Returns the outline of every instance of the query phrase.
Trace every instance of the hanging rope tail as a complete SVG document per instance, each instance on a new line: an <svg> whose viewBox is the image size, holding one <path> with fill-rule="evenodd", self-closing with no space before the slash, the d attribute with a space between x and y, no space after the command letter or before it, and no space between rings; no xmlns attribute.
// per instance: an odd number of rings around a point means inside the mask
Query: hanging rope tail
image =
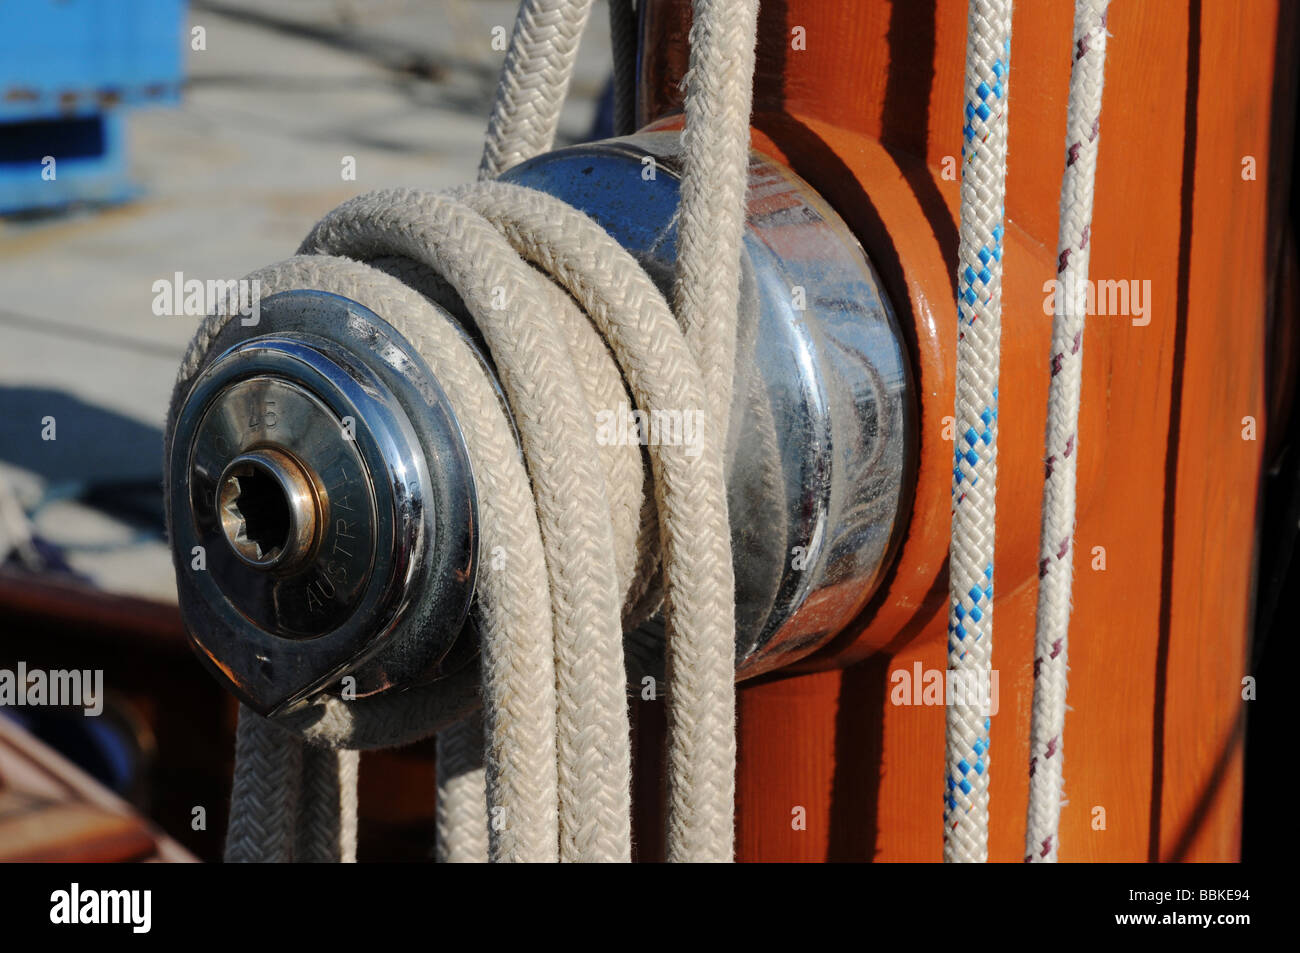
<svg viewBox="0 0 1300 953"><path fill-rule="evenodd" d="M1056 862L1059 845L1058 829L1063 790L1063 739L1067 683L1067 644L1071 597L1083 340L1090 252L1090 232L1099 141L1099 122L1103 90L1108 0L1077 0L1075 8L1065 164L1060 197L1058 254L1047 417L1044 494L1042 512L1029 772L1030 780L1025 862Z"/></svg>
<svg viewBox="0 0 1300 953"><path fill-rule="evenodd" d="M1011 0L972 0L969 11L958 274L958 325L950 577L950 612L948 628L948 675L955 703L947 706L943 857L946 863L987 861L990 703L998 374L1000 354L1003 232L1007 135L1007 93L1011 24Z"/></svg>
<svg viewBox="0 0 1300 953"><path fill-rule="evenodd" d="M740 255L746 208L751 110L757 36L758 0L694 0L683 135L684 160L679 217L674 310L691 351L698 357L710 406L710 438L723 448L727 442L741 275ZM669 861L726 862L734 857L735 723L735 657L732 565L728 556L726 565L700 566L714 578L713 608L701 617L713 631L668 640L667 675L671 688L667 706L670 731L668 793Z"/></svg>

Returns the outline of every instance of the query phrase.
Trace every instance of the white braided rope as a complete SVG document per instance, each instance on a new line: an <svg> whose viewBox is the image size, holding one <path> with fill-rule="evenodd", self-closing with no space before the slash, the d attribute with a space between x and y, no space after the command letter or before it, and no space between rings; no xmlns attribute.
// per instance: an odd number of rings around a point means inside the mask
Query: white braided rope
<svg viewBox="0 0 1300 953"><path fill-rule="evenodd" d="M740 245L744 224L757 25L758 0L694 0L684 107L685 123L682 134L684 157L673 308L705 375L706 388L715 406L726 412L730 408L740 282ZM725 438L727 421L723 419L721 435Z"/></svg>
<svg viewBox="0 0 1300 953"><path fill-rule="evenodd" d="M591 11L592 0L523 0L515 21L490 116L479 174L480 179L494 178L514 165L551 148L577 56L580 39Z"/></svg>
<svg viewBox="0 0 1300 953"><path fill-rule="evenodd" d="M294 861L302 863L356 862L357 816L357 787L359 767L359 751L331 750L309 745L302 745L302 777L297 817Z"/></svg>
<svg viewBox="0 0 1300 953"><path fill-rule="evenodd" d="M307 745L297 736L240 705L235 758L247 768L237 774L225 854L227 862L295 862L314 863L356 862L358 752L333 750Z"/></svg>
<svg viewBox="0 0 1300 953"><path fill-rule="evenodd" d="M442 863L482 863L488 861L490 852L488 830L490 816L487 809L486 778L484 763L484 725L480 712L437 735L436 757L437 787L436 812L436 859Z"/></svg>
<svg viewBox="0 0 1300 953"><path fill-rule="evenodd" d="M439 763L438 840L440 857L462 861L488 859L483 839L486 806L493 804L491 822L499 827L512 815L535 827L541 817L552 817L556 809L554 776L548 779L549 790L535 774L521 773L528 786L515 799L530 791L541 798L528 815L507 808L496 794L485 803L482 740L474 753L475 730L463 724L449 729L450 742L439 735L440 754L446 745L451 761L445 772L442 759ZM601 445L599 454L605 470L615 537L615 565L624 599L624 625L634 624L656 565L657 522L639 448L625 445ZM568 297L554 287L545 287L546 307L559 321L589 407L614 407L630 402L618 367L600 335ZM464 311L457 295L435 272L407 258L374 258L371 263L456 312ZM544 692L535 685L519 684L517 691L508 688L509 667L500 666L497 652L484 654L491 665L485 675L490 699L504 692L523 693L554 703L554 689ZM484 546L492 573L510 566L498 566L496 557L527 558L530 550L512 546ZM500 755L487 760L495 779L521 777L519 770L509 770L510 760ZM536 756L555 752L553 736L543 745L523 737L522 748ZM524 666L537 677L555 678L548 656L546 667L533 662ZM537 730L554 729L554 711L547 718L530 720ZM489 732L488 745L508 743L507 733ZM515 495L533 505L525 483ZM501 850L493 856L521 857L519 850ZM471 777L467 768L472 759L479 766ZM524 654L512 653L506 657L527 661ZM540 843L545 843L546 827L542 826ZM531 563L538 566L543 559L536 555ZM502 443L507 453L513 453L513 446ZM492 718L489 723L498 726L502 719Z"/></svg>
<svg viewBox="0 0 1300 953"><path fill-rule="evenodd" d="M487 222L447 195L400 190L360 196L327 215L303 243L302 252L333 253L361 259L397 255L431 266L457 290L485 338L511 406L529 466L546 555L555 625L561 796L561 858L572 860L625 860L630 856L629 749L625 678L622 661L620 601L613 558L613 534L594 432L575 370L552 311L547 307L549 282L526 266Z"/></svg>
<svg viewBox="0 0 1300 953"><path fill-rule="evenodd" d="M997 395L1001 325L1001 268L1007 137L1006 91L1011 29L1011 0L971 0L969 13L958 279L958 328L955 412L956 428L950 561L950 614L948 630L948 676L956 703L947 706L943 857L946 862L982 862L987 859L988 807L989 678L992 658L992 604L995 525Z"/></svg>
<svg viewBox="0 0 1300 953"><path fill-rule="evenodd" d="M706 362L706 374L712 370L714 407L728 407L739 282L739 244L743 218L757 2L744 2L740 17L728 17L725 5L706 0L696 5L692 42L692 74L700 77L687 94L687 138L695 134L694 146L688 145L683 194L678 293L679 319ZM734 694L730 624L725 639L714 632L711 651L700 656L693 640L669 637L669 672L710 673L671 679L675 690L670 696L670 788L669 859L730 859L732 851L731 821L734 795ZM548 246L531 241L555 220L542 214L524 229L506 230L522 254L535 260L569 244L567 233ZM625 38L630 26L630 3L612 10L616 35ZM720 562L728 578L717 580L712 595L731 592L729 558ZM495 204L497 224L505 223L518 207L508 201ZM512 149L514 162L542 150L536 143ZM488 175L495 136L490 130L483 172ZM737 249L717 263L721 227L721 247ZM700 184L720 182L734 187L720 190ZM634 584L648 575L641 570L632 574ZM700 773L694 767L698 762L710 766ZM603 234L589 240L599 248ZM650 524L642 508L641 527ZM647 552L643 538L637 551ZM628 508L615 506L615 516ZM528 31L517 26L517 37Z"/></svg>
<svg viewBox="0 0 1300 953"><path fill-rule="evenodd" d="M295 825L302 778L303 743L294 735L241 705L236 734L236 769L225 849L225 862L291 862L294 858Z"/></svg>
<svg viewBox="0 0 1300 953"><path fill-rule="evenodd" d="M735 738L734 723L734 586L721 451L720 413L706 414L706 453L679 445L654 445L649 448L654 474L667 607L668 749L668 860L718 863L733 858ZM500 184L466 190L464 198L504 232L518 252L558 280L582 306L615 352L638 406L649 413L677 408L687 413L709 406L696 374L696 363L662 296L628 253L586 216L546 194Z"/></svg>
<svg viewBox="0 0 1300 953"><path fill-rule="evenodd" d="M1082 379L1082 346L1086 312L1085 289L1089 274L1090 234L1099 141L1099 125L1104 77L1107 11L1110 0L1076 0L1066 143L1066 161L1060 196L1057 284L1050 363L1051 373L1048 403L1034 669L1034 686L1030 749L1030 793L1027 817L1025 860L1029 862L1056 862L1059 845L1058 829L1063 789L1063 739L1067 685L1067 642L1071 602L1079 414Z"/></svg>

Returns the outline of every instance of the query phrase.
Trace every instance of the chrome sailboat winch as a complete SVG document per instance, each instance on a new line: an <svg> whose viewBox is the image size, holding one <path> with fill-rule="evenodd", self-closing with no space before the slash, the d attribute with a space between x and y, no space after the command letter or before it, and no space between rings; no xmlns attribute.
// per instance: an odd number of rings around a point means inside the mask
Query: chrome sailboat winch
<svg viewBox="0 0 1300 953"><path fill-rule="evenodd" d="M247 704L264 713L284 711L325 690L362 696L428 681L465 662L474 652L472 600L479 563L475 480L459 424L431 370L383 316L338 295L301 289L262 300L258 323L226 322L181 407L169 449L170 521L178 565L181 607L198 652ZM808 184L774 161L755 155L751 159L732 408L725 456L736 592L737 671L740 678L768 671L812 652L848 625L876 588L904 523L916 442L909 365L893 312L861 247L843 222ZM512 169L502 179L552 194L591 216L634 256L663 292L671 290L681 169L677 134L649 133L551 152ZM696 439L690 420L654 422L630 407L604 409L592 423L602 440ZM456 315L485 368L492 363L471 321ZM635 634L640 645L655 643L654 618ZM205 571L190 566L199 550L207 556Z"/></svg>

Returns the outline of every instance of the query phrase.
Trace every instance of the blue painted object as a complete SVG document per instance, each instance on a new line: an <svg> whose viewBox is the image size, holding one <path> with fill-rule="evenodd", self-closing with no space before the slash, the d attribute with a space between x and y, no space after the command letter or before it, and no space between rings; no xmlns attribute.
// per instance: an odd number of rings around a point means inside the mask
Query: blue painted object
<svg viewBox="0 0 1300 953"><path fill-rule="evenodd" d="M0 214L30 209L56 207L79 201L121 201L133 192L127 175L123 107L178 103L183 75L185 0L0 0Z"/></svg>

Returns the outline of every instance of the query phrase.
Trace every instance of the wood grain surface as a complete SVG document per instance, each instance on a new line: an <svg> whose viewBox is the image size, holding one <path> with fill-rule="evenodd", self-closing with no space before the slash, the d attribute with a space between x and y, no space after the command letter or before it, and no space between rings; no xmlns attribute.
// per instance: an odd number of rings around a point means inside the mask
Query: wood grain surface
<svg viewBox="0 0 1300 953"><path fill-rule="evenodd" d="M1260 476L1270 408L1290 405L1292 374L1273 375L1282 391L1265 392L1269 325L1294 327L1294 293L1277 296L1291 311L1270 314L1280 274L1295 106L1293 65L1294 16L1273 2L1189 2L1112 4L1090 277L1141 291L1144 314L1096 314L1086 330L1069 710L1065 736L1067 803L1062 816L1062 861L1231 860L1239 855L1242 733ZM800 669L741 689L738 855L743 860L936 860L940 856L943 708L891 703L895 673L944 668L951 452L942 418L952 415L958 191L967 6L959 0L833 3L810 0L764 0L755 105L755 147L784 160L822 192L860 237L893 300L914 358L920 416L920 469L907 537L891 574L854 627ZM994 666L999 671L1000 709L992 727L991 860L1022 860L1050 312L1044 313L1045 283L1053 279L1071 47L1072 3L1017 3L1011 57ZM690 11L686 0L650 0L643 15L639 108L642 123L669 121L679 109ZM806 49L792 49L799 26Z"/></svg>

